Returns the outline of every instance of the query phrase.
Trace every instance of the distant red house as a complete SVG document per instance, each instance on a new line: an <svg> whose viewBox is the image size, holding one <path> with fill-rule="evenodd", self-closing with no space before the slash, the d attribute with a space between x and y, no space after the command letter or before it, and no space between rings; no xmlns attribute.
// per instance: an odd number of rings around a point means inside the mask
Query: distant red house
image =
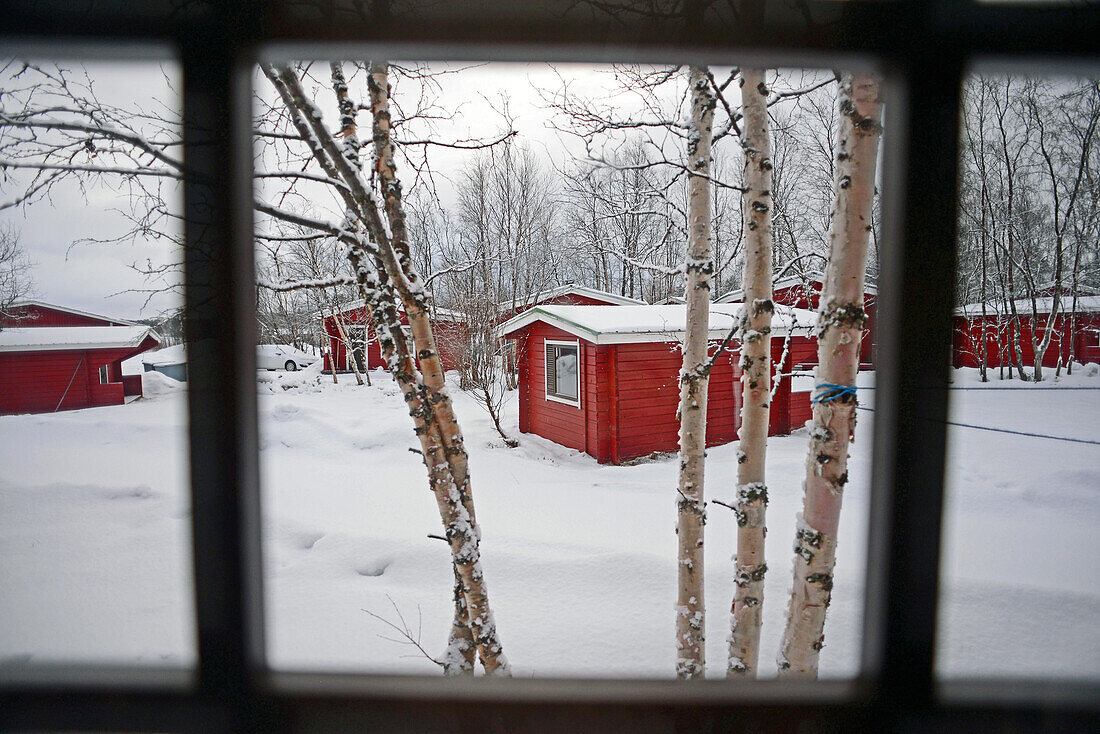
<svg viewBox="0 0 1100 734"><path fill-rule="evenodd" d="M37 413L123 404L126 396L141 395L141 376L122 376L122 361L158 345L160 339L151 328L144 325L35 301L23 301L0 316L0 414Z"/></svg>
<svg viewBox="0 0 1100 734"><path fill-rule="evenodd" d="M1034 363L1034 352L1031 341L1034 329L1032 299L1015 300L1014 305L1019 318L1013 321L1010 309L1003 303L987 303L984 317L981 304L972 304L956 309L954 318L953 363L955 367L978 367L981 362L981 346L984 332L986 343L986 366L995 368L1014 361L1009 352L1012 343L1018 340L1025 368ZM1043 359L1043 367L1055 367L1060 362L1065 365L1071 358L1080 363L1100 363L1100 295L1077 296L1075 311L1073 297L1062 294L1060 311L1053 324L1054 334ZM1039 337L1043 335L1053 304L1053 297L1040 297L1035 300L1039 318Z"/></svg>
<svg viewBox="0 0 1100 734"><path fill-rule="evenodd" d="M569 284L551 289L541 291L526 299L520 300L509 299L499 302L503 322L530 308L540 305L646 305L644 301L580 285Z"/></svg>
<svg viewBox="0 0 1100 734"><path fill-rule="evenodd" d="M359 369L378 369L386 366L381 354L379 342L368 312L361 299L344 307L338 314L343 331L351 345L350 354L356 359ZM468 332L464 315L438 307L431 321L444 369L456 369L461 362L461 344ZM331 358L335 359L336 369L340 371L350 370L349 345L340 336L340 328L332 314L322 315L322 327L329 340L329 350L325 357L324 369L331 369ZM400 315L402 325L409 325L403 311ZM366 342L365 352L362 346Z"/></svg>
<svg viewBox="0 0 1100 734"><path fill-rule="evenodd" d="M804 280L801 276L791 276L780 279L773 284L773 299L774 303L815 311L819 309L823 281L821 275L813 275ZM864 308L867 316L861 346L861 369L874 369L875 353L877 318L877 287L866 283L864 291ZM738 289L723 295L715 300L719 303L741 303L744 299L744 289ZM817 358L815 353L812 361L816 364Z"/></svg>
<svg viewBox="0 0 1100 734"><path fill-rule="evenodd" d="M571 284L539 292L530 298L519 301L507 300L499 303L501 315L499 320L503 321L536 305L545 304L578 305L616 305L620 304L639 305L645 302L599 290ZM337 313L352 348L352 354L357 356L360 369L365 365L370 369L385 368L376 335L362 300L350 304ZM447 309L436 307L432 321L433 329L445 369L457 369L461 364L464 342L468 335L465 314ZM348 348L332 315L322 315L323 329L329 340L329 355L334 355L337 371L350 370ZM327 354L324 369L332 368ZM360 346L365 338L367 344L365 354ZM407 325L407 318L401 313L402 323Z"/></svg>
<svg viewBox="0 0 1100 734"><path fill-rule="evenodd" d="M678 374L683 361L679 345L684 333L685 306L549 306L532 307L501 325L501 335L519 342L519 428L589 454L602 463L617 463L656 452L676 451L679 445L676 412L679 396ZM741 393L737 343L717 359L709 381L707 445L719 445L736 439L739 430ZM782 373L816 355L816 341L810 335L816 315L802 309L778 308L772 334L782 337L791 334L786 359L780 364L784 339L773 339L773 361ZM791 393L791 379L783 378L772 402L771 435L786 434L809 419L809 392ZM714 304L711 313L710 334L714 348L726 336L739 316L740 306Z"/></svg>

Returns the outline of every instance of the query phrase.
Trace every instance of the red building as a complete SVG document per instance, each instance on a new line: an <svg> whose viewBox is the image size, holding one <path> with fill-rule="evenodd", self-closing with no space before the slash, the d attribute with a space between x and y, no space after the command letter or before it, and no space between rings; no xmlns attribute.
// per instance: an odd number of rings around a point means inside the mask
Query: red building
<svg viewBox="0 0 1100 734"><path fill-rule="evenodd" d="M349 370L347 341L353 346L352 354L357 356L360 369L366 365L370 370L385 367L376 335L362 299L345 307L338 315L347 338L342 340L338 325L332 315L322 316L323 330L329 338L329 352L326 356L325 369L330 369L329 355L335 355L336 370ZM639 305L645 302L594 289L575 285L567 285L540 292L523 301L508 300L500 302L501 321L539 304L584 305L616 305L620 304ZM464 349L463 343L468 337L465 315L459 312L435 307L432 322L433 330L445 369L456 369L460 366ZM402 311L401 322L407 326L407 319ZM367 342L365 356L361 344Z"/></svg>
<svg viewBox="0 0 1100 734"><path fill-rule="evenodd" d="M0 316L0 414L37 413L124 404L126 395L141 396L141 376L122 376L122 361L158 345L160 340L151 327L35 301L23 301Z"/></svg>
<svg viewBox="0 0 1100 734"><path fill-rule="evenodd" d="M337 371L346 371L351 369L348 344L360 370L385 368L377 335L363 301L359 300L348 305L338 312L340 326L331 314L322 317L322 327L329 340L329 349L325 357L324 369L331 369L330 359L334 357ZM444 369L456 369L461 362L462 344L468 332L464 315L446 309L436 308L431 322ZM400 314L401 323L407 327L408 321L403 310ZM341 326L347 340L341 337Z"/></svg>
<svg viewBox="0 0 1100 734"><path fill-rule="evenodd" d="M822 287L822 276L817 274L804 279L800 276L788 276L773 283L773 299L774 303L815 311L819 310ZM864 293L864 307L867 318L861 344L861 369L874 369L877 316L877 287L866 283ZM744 299L744 289L738 289L721 296L715 301L719 303L741 303ZM813 362L817 361L815 354Z"/></svg>
<svg viewBox="0 0 1100 734"><path fill-rule="evenodd" d="M510 299L501 301L499 305L503 321L528 309L538 305L646 305L645 301L579 285L569 284L539 292L527 299L519 301Z"/></svg>
<svg viewBox="0 0 1100 734"><path fill-rule="evenodd" d="M538 434L555 442L588 453L602 463L617 463L648 454L678 450L678 422L676 418L686 307L678 305L654 306L548 306L530 307L501 326L502 335L519 343L519 416L521 432ZM716 361L709 380L707 445L724 444L737 438L740 419L741 386L736 341ZM784 338L772 339L773 361L778 370L789 374L791 366L816 360L816 341L809 336L817 316L809 311L779 307L774 321L773 336L790 336L787 355L783 359ZM784 434L802 425L809 416L809 392L791 393L791 379L783 378L772 402L770 434ZM712 306L709 335L715 348L736 324L741 306L716 304Z"/></svg>
<svg viewBox="0 0 1100 734"><path fill-rule="evenodd" d="M1034 364L1033 336L1035 319L1033 314L1032 299L1014 301L1018 319L1014 320L1008 307L1002 303L987 303L984 317L981 304L972 304L956 309L954 318L953 363L956 367L980 367L983 332L986 340L986 366L994 368L1014 363L1009 350L1018 341L1025 369ZM1050 345L1043 357L1043 367L1056 367L1058 363L1067 364L1071 358L1078 363L1100 363L1100 295L1077 296L1075 309L1073 296L1063 295L1060 299L1062 311L1055 318ZM1039 339L1043 336L1054 301L1051 297L1039 297L1035 303L1039 321Z"/></svg>

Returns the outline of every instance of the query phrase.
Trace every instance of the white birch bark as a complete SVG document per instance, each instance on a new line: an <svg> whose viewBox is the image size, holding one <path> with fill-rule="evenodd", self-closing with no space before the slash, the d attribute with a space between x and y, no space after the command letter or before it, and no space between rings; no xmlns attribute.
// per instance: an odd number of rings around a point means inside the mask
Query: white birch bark
<svg viewBox="0 0 1100 734"><path fill-rule="evenodd" d="M834 199L830 231L830 254L822 290L818 326L819 362L804 488L803 510L797 521L793 584L786 625L777 661L781 677L816 677L833 582L837 536L844 486L848 479L848 446L854 439L857 401L854 388L859 362L861 333L865 320L863 297L878 144L882 133L879 77L868 74L847 74L841 81L838 97L839 124Z"/></svg>
<svg viewBox="0 0 1100 734"><path fill-rule="evenodd" d="M743 69L741 83L743 119L742 145L744 152L743 230L745 250L743 284L745 297L740 334L743 402L739 442L736 494L734 504L738 530L734 596L731 611L727 677L751 677L756 675L764 594L767 489L765 473L766 451L770 414L772 291L772 196L772 162L765 71L761 69Z"/></svg>
<svg viewBox="0 0 1100 734"><path fill-rule="evenodd" d="M709 365L707 356L708 346L710 287L714 266L711 249L711 189L710 182L712 123L716 98L711 88L706 68L693 66L689 71L689 92L691 96L691 128L687 149L689 200L688 216L689 234L685 272L686 326L678 417L680 422L678 508L678 595L676 612L677 676L681 678L702 678L705 673L704 537L705 514L704 493L704 466Z"/></svg>
<svg viewBox="0 0 1100 734"><path fill-rule="evenodd" d="M428 470L430 488L435 496L465 600L469 625L482 665L488 674L508 674L508 668L489 605L480 558L480 532L472 511L466 455L461 435L442 381L442 373L426 313L426 293L409 256L398 182L393 160L388 108L388 85L383 83L384 98L372 99L376 153L379 149L377 170L386 197L385 208L390 227L386 228L375 197L359 175L359 171L321 121L321 113L306 96L296 74L287 67L264 66L264 70L285 103L294 124L324 172L345 184L337 189L349 212L339 237L349 245L349 256L361 289L378 318L379 339L391 371L404 394ZM407 343L399 320L396 299L400 296L417 342L415 347ZM413 360L414 348L426 369L422 377ZM384 63L378 72L384 82L386 73ZM360 235L360 225L366 229L367 237ZM437 387L430 389L428 376Z"/></svg>
<svg viewBox="0 0 1100 734"><path fill-rule="evenodd" d="M381 249L387 270L397 270L403 277L396 279L396 289L401 296L416 348L416 356L441 441L431 449L438 455L424 455L430 471L449 474L454 488L443 483L435 492L466 603L467 624L486 672L507 674L508 666L496 629L480 562L480 529L476 522L469 480L468 459L461 432L445 382L444 368L431 326L426 292L412 262L400 182L397 176L389 104L388 63L372 62L368 79L372 110L375 166L390 230L391 249ZM459 619L453 626L451 635L463 633Z"/></svg>

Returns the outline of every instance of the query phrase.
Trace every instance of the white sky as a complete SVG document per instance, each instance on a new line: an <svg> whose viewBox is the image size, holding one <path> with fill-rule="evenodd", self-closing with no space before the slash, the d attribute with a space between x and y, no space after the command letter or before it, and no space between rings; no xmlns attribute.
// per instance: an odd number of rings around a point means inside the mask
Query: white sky
<svg viewBox="0 0 1100 734"><path fill-rule="evenodd" d="M123 318L151 317L179 305L180 297L170 292L148 296L146 279L130 265L166 262L165 244L146 239L122 244L77 243L84 237L104 238L124 233L130 226L118 211L130 209L126 189L106 178L83 189L74 180L56 186L51 197L26 206L0 211L0 222L12 225L20 234L20 241L31 262L37 298L57 304ZM505 128L504 120L492 110L506 99L519 136L558 165L568 156L567 149L582 150L574 141L563 141L561 134L549 129L550 111L543 109L536 87L556 89L561 85L556 72L545 64L495 64L445 77L447 99L462 99L460 123L445 126L442 137L462 137L488 134ZM103 102L125 105L157 99L179 108L179 70L174 64L161 62L103 62L85 65ZM471 153L433 147L431 155L439 190L447 205L453 202L454 191L448 181ZM9 201L18 196L29 174L11 171L0 179L0 201ZM578 77L582 87L593 88L602 78L585 66L557 65L562 74ZM325 95L326 119L335 118L335 109ZM183 202L178 196L174 208L178 212Z"/></svg>
<svg viewBox="0 0 1100 734"><path fill-rule="evenodd" d="M81 238L118 236L130 226L116 210L130 208L125 188L105 177L100 183L90 183L83 192L74 182L56 186L50 200L40 200L29 206L0 211L0 223L9 223L20 232L22 245L34 264L32 273L38 298L65 306L125 318L151 317L180 305L179 295L164 293L148 296L146 278L131 267L132 263L163 263L168 259L164 243L145 240L113 245L77 243ZM538 90L557 91L567 78L572 92L616 105L621 110L639 107L631 95L611 96L606 90L614 80L609 67L570 64L492 63L443 77L445 107L459 111L454 122L437 125L440 139L488 136L507 128L499 112L505 101L520 139L557 168L585 151L579 140L552 128L553 111L546 108ZM130 61L85 65L102 101L133 107L135 101L147 107L156 99L179 108L179 71L173 63ZM453 205L455 176L471 153L432 146L432 166L444 207ZM0 175L0 201L9 201L22 192L18 182L27 180L25 171ZM337 116L331 92L318 96L329 122ZM317 65L314 73L327 81L327 65ZM266 80L257 74L258 88L270 94ZM181 201L177 199L173 210L180 211ZM447 66L433 63L433 70Z"/></svg>

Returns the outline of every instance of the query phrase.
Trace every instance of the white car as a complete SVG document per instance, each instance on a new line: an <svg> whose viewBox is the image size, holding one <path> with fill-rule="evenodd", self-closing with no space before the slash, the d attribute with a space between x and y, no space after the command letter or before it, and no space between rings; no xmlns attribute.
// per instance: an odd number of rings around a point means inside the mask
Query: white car
<svg viewBox="0 0 1100 734"><path fill-rule="evenodd" d="M293 371L307 367L321 358L308 354L289 345L273 344L265 344L257 346L257 367L261 369L274 370L284 369L288 371Z"/></svg>

